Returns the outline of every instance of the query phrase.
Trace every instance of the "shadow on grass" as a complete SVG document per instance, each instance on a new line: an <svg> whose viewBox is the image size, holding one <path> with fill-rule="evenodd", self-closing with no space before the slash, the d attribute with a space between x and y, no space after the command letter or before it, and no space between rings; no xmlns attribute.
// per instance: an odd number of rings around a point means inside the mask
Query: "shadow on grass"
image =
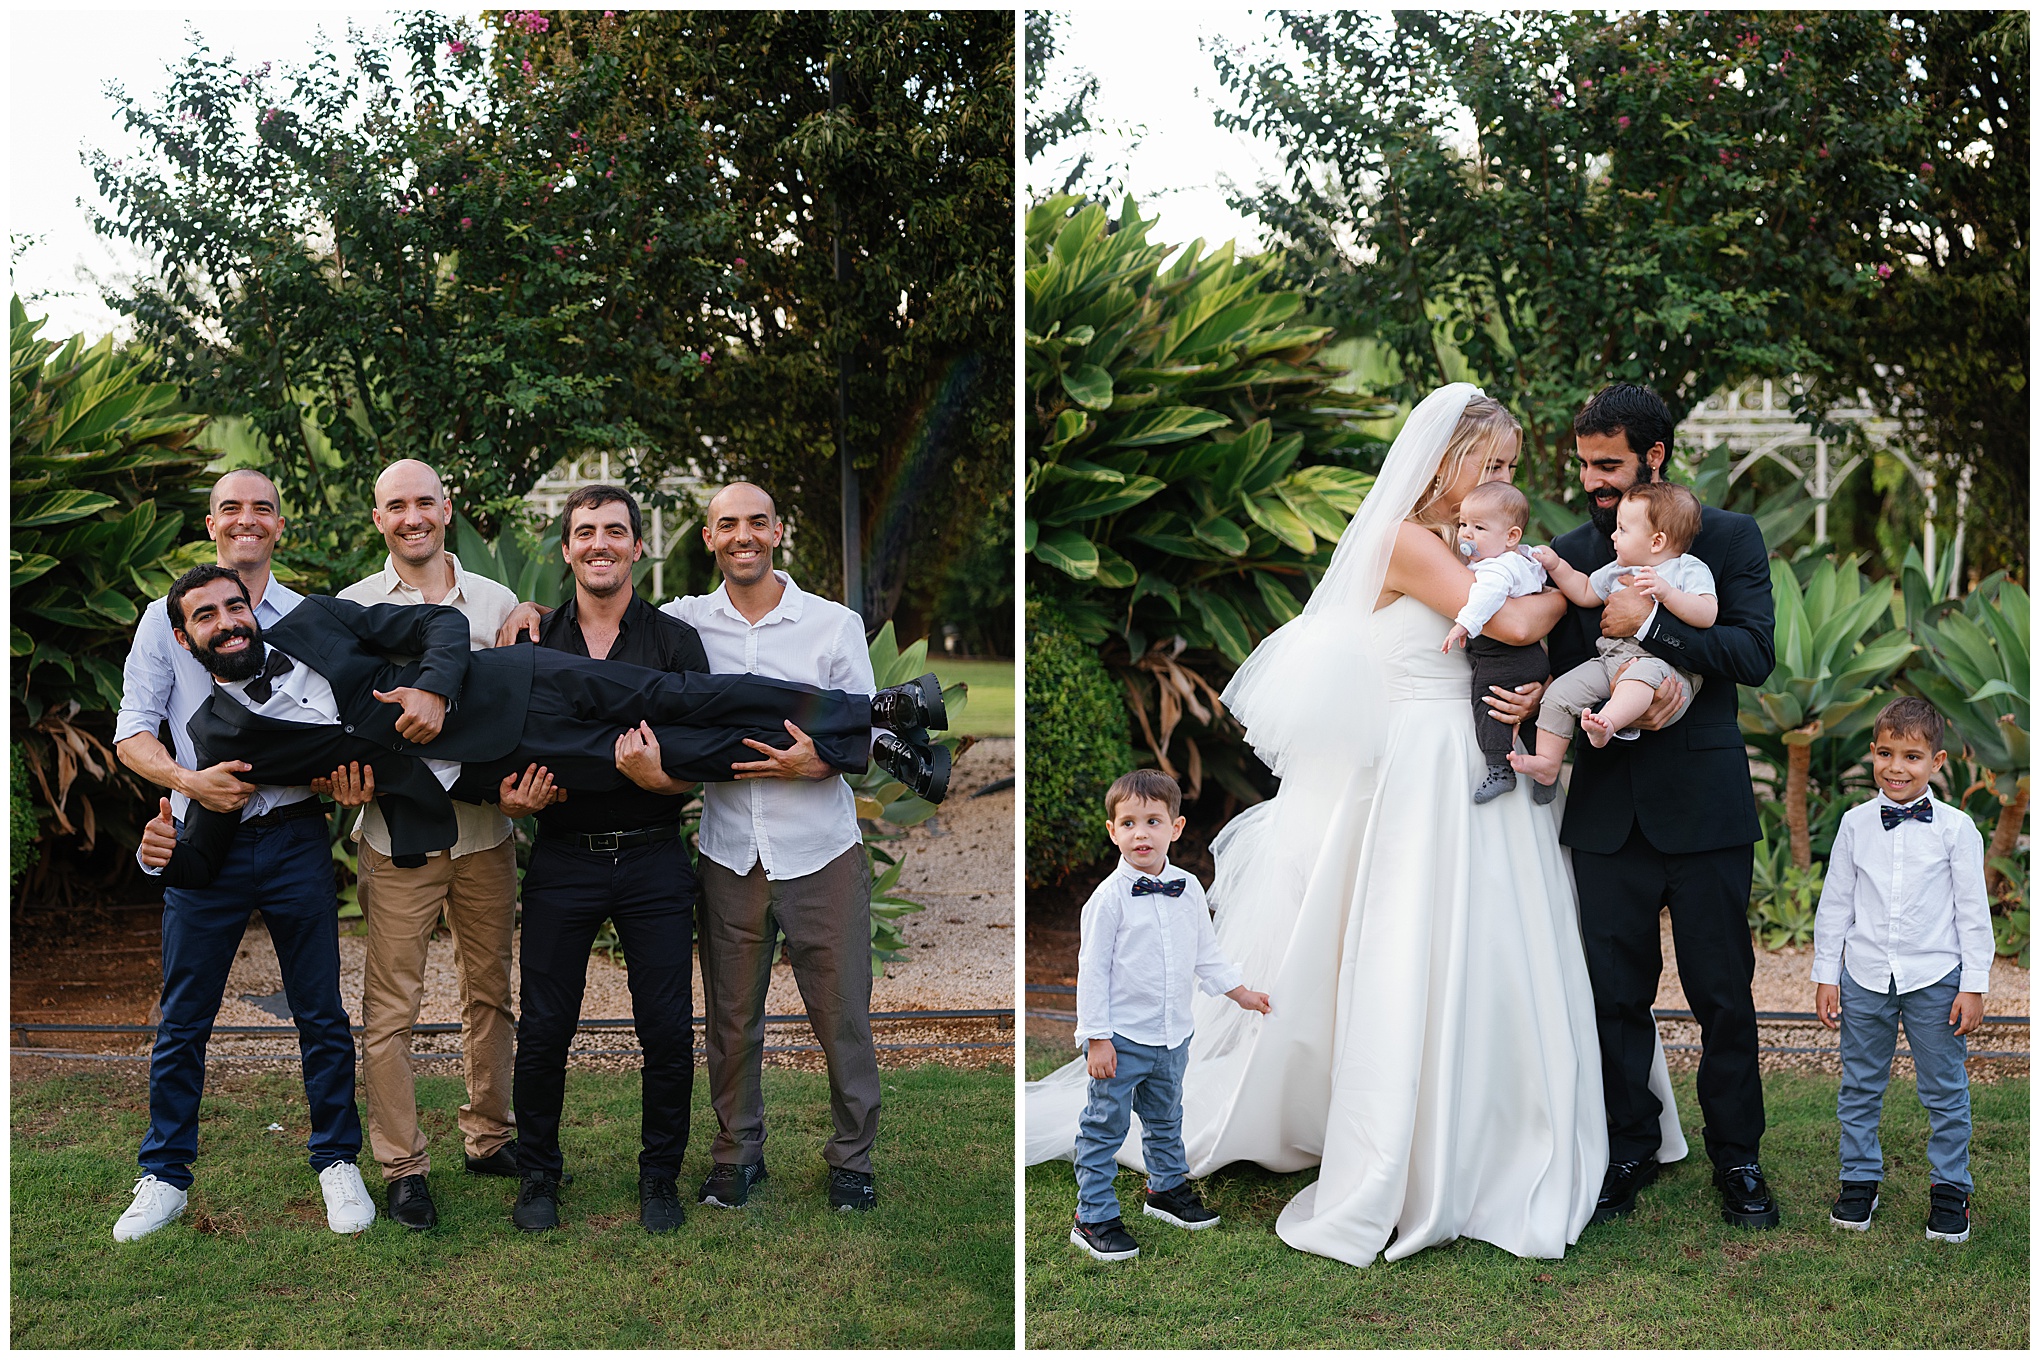
<svg viewBox="0 0 2040 1360"><path fill-rule="evenodd" d="M202 1116L197 1180L184 1218L135 1244L114 1244L109 1229L126 1204L147 1112L134 1080L94 1070L13 1084L11 1342L16 1348L103 1347L1008 1347L1012 1346L1012 1072L926 1067L883 1071L884 1114L876 1156L880 1204L869 1216L830 1212L820 1145L829 1134L828 1087L822 1074L766 1071L770 1179L742 1212L694 1205L715 1124L697 1079L692 1140L681 1177L689 1219L675 1234L653 1238L637 1225L638 1074L576 1071L570 1074L563 1148L577 1182L563 1191L560 1231L526 1236L508 1223L515 1182L464 1173L453 1115L463 1097L457 1078L421 1077L420 1112L436 1158L430 1182L442 1219L437 1230L411 1234L384 1217L358 1238L328 1232L316 1182L305 1161L306 1109L295 1071L211 1077ZM371 1162L365 1175L382 1211L380 1179Z"/></svg>
<svg viewBox="0 0 2040 1360"><path fill-rule="evenodd" d="M1835 1077L1767 1073L1764 1165L1785 1211L1782 1228L1758 1234L1722 1223L1699 1141L1692 1077L1674 1077L1695 1154L1665 1173L1631 1218L1587 1230L1562 1261L1521 1260L1482 1242L1461 1241L1362 1270L1293 1250L1273 1234L1277 1212L1316 1172L1278 1175L1240 1164L1199 1182L1207 1203L1226 1218L1219 1230L1186 1234L1139 1215L1140 1177L1124 1171L1116 1185L1142 1257L1119 1267L1094 1263L1066 1241L1076 1187L1067 1161L1029 1168L1026 1182L1027 1346L1047 1348L1355 1347L1730 1348L1816 1347L2027 1348L2029 1329L2028 1080L1973 1088L1972 1173L1977 1183L1971 1241L1956 1248L1924 1241L1927 1202L1926 1125L1910 1084L1894 1082L1886 1099L1884 1203L1870 1232L1841 1232L1826 1221L1836 1184Z"/></svg>

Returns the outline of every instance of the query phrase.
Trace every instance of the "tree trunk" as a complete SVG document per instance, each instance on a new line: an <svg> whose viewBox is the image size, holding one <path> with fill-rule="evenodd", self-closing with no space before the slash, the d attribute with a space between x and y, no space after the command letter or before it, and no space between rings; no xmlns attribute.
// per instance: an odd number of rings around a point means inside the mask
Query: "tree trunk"
<svg viewBox="0 0 2040 1360"><path fill-rule="evenodd" d="M1810 867L1811 857L1807 807L1807 793L1810 758L1810 745L1792 744L1787 746L1787 776L1783 800L1793 863L1802 869Z"/></svg>
<svg viewBox="0 0 2040 1360"><path fill-rule="evenodd" d="M2006 876L1989 865L1988 861L2015 854L2018 838L2030 802L2030 777L2020 777L2013 800L2002 807L1995 831L1988 848L1985 881L1987 896L1994 910L2007 885Z"/></svg>

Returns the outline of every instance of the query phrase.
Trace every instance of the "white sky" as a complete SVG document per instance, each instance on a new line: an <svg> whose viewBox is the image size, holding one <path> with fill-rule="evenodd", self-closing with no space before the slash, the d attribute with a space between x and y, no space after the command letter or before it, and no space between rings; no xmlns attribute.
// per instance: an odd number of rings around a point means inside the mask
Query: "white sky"
<svg viewBox="0 0 2040 1360"><path fill-rule="evenodd" d="M126 241L106 241L94 234L82 202L97 202L97 190L80 156L86 146L133 151L137 145L117 121L118 107L102 89L111 80L148 105L167 87L169 68L189 51L188 32L196 28L216 55L230 54L253 65L269 59L281 66L305 60L320 29L337 42L343 41L350 19L368 31L387 23L387 11L314 8L274 3L257 7L90 9L11 9L8 18L9 62L6 219L8 233L45 236L17 264L11 288L23 294L45 290L58 294L28 308L30 315L50 315L44 338L61 338L82 330L93 338L127 326L100 302L92 277L132 275L138 258Z"/></svg>
<svg viewBox="0 0 2040 1360"><path fill-rule="evenodd" d="M1218 129L1212 116L1221 99L1231 103L1199 38L1255 49L1271 38L1276 26L1260 10L1109 10L1092 8L1072 12L1048 75L1050 93L1060 87L1068 72L1084 67L1098 78L1100 90L1090 105L1094 121L1110 125L1145 124L1146 134L1132 153L1112 147L1144 215L1161 214L1152 239L1178 243L1202 236L1210 247L1235 238L1244 254L1260 249L1260 225L1226 206L1227 182L1249 190L1262 181L1286 179L1279 149L1261 139ZM1104 141L1095 140L1100 162L1115 158Z"/></svg>

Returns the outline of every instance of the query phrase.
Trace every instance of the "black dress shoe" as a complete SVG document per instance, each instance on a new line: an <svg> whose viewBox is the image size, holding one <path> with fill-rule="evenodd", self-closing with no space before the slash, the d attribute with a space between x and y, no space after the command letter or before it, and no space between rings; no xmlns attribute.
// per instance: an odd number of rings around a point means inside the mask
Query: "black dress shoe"
<svg viewBox="0 0 2040 1360"><path fill-rule="evenodd" d="M520 1174L517 1161L518 1142L513 1138L482 1158L468 1154L465 1159L466 1170L471 1174L509 1178L517 1178Z"/></svg>
<svg viewBox="0 0 2040 1360"><path fill-rule="evenodd" d="M558 1182L545 1174L534 1172L523 1178L511 1217L514 1226L525 1231L534 1232L558 1228L560 1221L558 1211Z"/></svg>
<svg viewBox="0 0 2040 1360"><path fill-rule="evenodd" d="M1654 1159L1610 1163L1590 1223L1604 1223L1635 1211L1637 1192L1655 1181L1660 1164Z"/></svg>
<svg viewBox="0 0 2040 1360"><path fill-rule="evenodd" d="M909 683L880 690L872 696L872 725L905 736L920 736L924 741L927 729L947 729L947 715L939 681L932 672Z"/></svg>
<svg viewBox="0 0 2040 1360"><path fill-rule="evenodd" d="M872 1173L862 1173L838 1168L831 1171L829 1186L829 1201L832 1208L841 1211L871 1211L875 1206L875 1179Z"/></svg>
<svg viewBox="0 0 2040 1360"><path fill-rule="evenodd" d="M916 745L894 733L881 731L875 740L871 757L881 768L906 785L916 795L931 803L940 803L946 795L953 760L947 748L939 745Z"/></svg>
<svg viewBox="0 0 2040 1360"><path fill-rule="evenodd" d="M1751 1163L1730 1167L1717 1168L1714 1174L1714 1183L1721 1196L1723 1219L1731 1225L1754 1228L1768 1228L1778 1226L1781 1220L1779 1209L1758 1164Z"/></svg>
<svg viewBox="0 0 2040 1360"><path fill-rule="evenodd" d="M702 1185L697 1197L699 1202L717 1207L733 1209L743 1207L752 1188L768 1179L765 1165L761 1162L742 1164L715 1163Z"/></svg>
<svg viewBox="0 0 2040 1360"><path fill-rule="evenodd" d="M674 1231L685 1223L685 1214L673 1177L657 1175L641 1175L639 1183L641 1205L640 1223L649 1233L660 1233Z"/></svg>
<svg viewBox="0 0 2040 1360"><path fill-rule="evenodd" d="M421 1174L402 1177L390 1184L387 1193L387 1202L390 1216L401 1225L411 1230L424 1230L436 1227L438 1220L435 1205L429 1193L426 1177Z"/></svg>

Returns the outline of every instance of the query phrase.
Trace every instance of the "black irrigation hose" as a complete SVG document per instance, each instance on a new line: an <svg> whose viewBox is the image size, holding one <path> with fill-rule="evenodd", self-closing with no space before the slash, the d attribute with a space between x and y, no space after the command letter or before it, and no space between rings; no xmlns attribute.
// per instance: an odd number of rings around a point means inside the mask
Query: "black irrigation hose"
<svg viewBox="0 0 2040 1360"><path fill-rule="evenodd" d="M24 1033L67 1033L156 1034L158 1027L154 1025L101 1025L54 1023L13 1022L10 1029ZM1013 1018L1013 1009L903 1011L872 1013L868 1018L874 1021L896 1021ZM275 1026L214 1026L212 1035L260 1036L267 1035L296 1035L299 1031L292 1025ZM634 1027L636 1021L629 1019L583 1019L576 1030L608 1029ZM457 1023L436 1022L412 1026L413 1034L436 1034L459 1033L462 1027ZM790 1015L767 1015L764 1019L766 1024L807 1023L809 1018L804 1014ZM691 1016L693 1027L705 1026L705 1016ZM363 1027L356 1025L349 1032L358 1035L363 1033Z"/></svg>
<svg viewBox="0 0 2040 1360"><path fill-rule="evenodd" d="M88 1061L143 1062L150 1060L151 1055L83 1053L66 1050L12 1048L10 1056L32 1056ZM879 1052L923 1049L1012 1049L1011 1043L963 1042L920 1043L873 1045ZM245 1061L299 1061L300 1054L208 1054L208 1062ZM570 1050L570 1057L605 1056L642 1056L643 1049ZM765 1046L764 1053L790 1053L823 1052L819 1045L788 1045L784 1046ZM452 1059L464 1057L459 1053L414 1053L410 1056L415 1060Z"/></svg>

